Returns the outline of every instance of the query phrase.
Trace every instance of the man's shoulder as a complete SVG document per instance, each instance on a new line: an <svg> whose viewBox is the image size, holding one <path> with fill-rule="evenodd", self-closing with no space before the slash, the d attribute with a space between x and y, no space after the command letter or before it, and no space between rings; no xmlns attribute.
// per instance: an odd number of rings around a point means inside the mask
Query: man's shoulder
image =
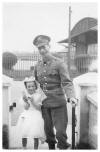
<svg viewBox="0 0 100 152"><path fill-rule="evenodd" d="M36 67L42 64L42 60L38 60L36 64L35 63L35 67Z"/></svg>
<svg viewBox="0 0 100 152"><path fill-rule="evenodd" d="M63 61L64 60L60 58L53 55L54 56L52 56L54 61L57 63L62 63Z"/></svg>
<svg viewBox="0 0 100 152"><path fill-rule="evenodd" d="M56 57L54 60L55 63L59 66L65 63L63 60L63 59Z"/></svg>

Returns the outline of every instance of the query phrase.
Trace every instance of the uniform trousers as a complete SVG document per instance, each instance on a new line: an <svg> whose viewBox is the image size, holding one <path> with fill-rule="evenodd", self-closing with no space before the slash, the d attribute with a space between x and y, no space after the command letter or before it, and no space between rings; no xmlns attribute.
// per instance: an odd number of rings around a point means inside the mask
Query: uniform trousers
<svg viewBox="0 0 100 152"><path fill-rule="evenodd" d="M50 108L42 106L41 109L42 109L42 113L44 120L44 127L47 139L47 142L50 147L50 144L52 148L52 145L55 145L57 139L57 147L60 149L66 149L68 148L67 145L68 147L67 142L67 136L66 132L68 120L67 110L67 106L65 105L58 107L48 107ZM56 134L54 134L54 126L56 130Z"/></svg>

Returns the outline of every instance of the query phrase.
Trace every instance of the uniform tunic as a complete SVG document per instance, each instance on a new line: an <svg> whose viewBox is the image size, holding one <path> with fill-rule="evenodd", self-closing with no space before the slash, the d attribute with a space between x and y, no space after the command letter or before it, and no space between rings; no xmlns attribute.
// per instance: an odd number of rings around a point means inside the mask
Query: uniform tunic
<svg viewBox="0 0 100 152"><path fill-rule="evenodd" d="M35 69L35 74L36 78L40 84L40 85L47 97L47 98L48 99L44 100L43 105L46 107L56 107L61 106L66 104L66 100L65 95L66 93L67 98L74 97L74 90L72 82L70 79L69 74L67 69L67 65L60 59L55 57L51 57L53 58L46 64L45 64L41 61L38 63Z"/></svg>

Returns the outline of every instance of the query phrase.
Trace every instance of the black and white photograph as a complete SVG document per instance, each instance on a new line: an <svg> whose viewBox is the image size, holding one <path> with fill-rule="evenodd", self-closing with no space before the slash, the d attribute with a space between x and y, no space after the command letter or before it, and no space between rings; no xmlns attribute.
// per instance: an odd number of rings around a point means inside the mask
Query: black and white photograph
<svg viewBox="0 0 100 152"><path fill-rule="evenodd" d="M96 1L92 2L72 2L65 1L59 2L55 1L39 2L18 2L6 2L2 2L2 50L2 108L2 135L1 139L2 143L2 150L98 150L98 100L97 96L98 92L98 17L98 4Z"/></svg>

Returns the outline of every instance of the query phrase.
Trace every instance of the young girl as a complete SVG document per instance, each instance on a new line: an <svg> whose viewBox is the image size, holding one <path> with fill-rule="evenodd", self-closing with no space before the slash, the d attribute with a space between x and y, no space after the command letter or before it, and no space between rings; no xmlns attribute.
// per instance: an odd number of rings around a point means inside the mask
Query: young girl
<svg viewBox="0 0 100 152"><path fill-rule="evenodd" d="M25 78L24 83L26 89L23 93L20 101L22 105L23 103L24 108L24 112L20 115L18 122L18 127L21 132L22 136L22 144L23 148L26 148L27 146L27 138L33 138L34 140L34 149L38 149L39 142L39 138L43 143L46 139L44 129L44 123L41 112L41 108L42 102L46 97L46 96L40 88L38 83L36 82L34 77L29 77L31 78Z"/></svg>

